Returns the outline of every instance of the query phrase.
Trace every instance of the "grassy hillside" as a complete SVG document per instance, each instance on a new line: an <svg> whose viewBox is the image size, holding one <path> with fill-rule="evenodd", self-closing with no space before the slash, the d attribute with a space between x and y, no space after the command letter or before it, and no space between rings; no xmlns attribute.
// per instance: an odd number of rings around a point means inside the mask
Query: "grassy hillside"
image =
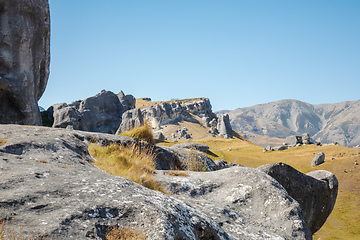
<svg viewBox="0 0 360 240"><path fill-rule="evenodd" d="M223 139L217 138L215 139L197 140L196 142L207 144L210 148L211 152L209 156L214 159L224 158L227 161L237 163L249 167L257 167L268 163L283 162L290 165L304 173L316 170L326 170L335 174L339 181L339 191L337 201L334 210L322 228L314 235L314 239L360 239L360 230L359 226L360 218L360 212L359 208L360 200L360 165L355 165L355 162L360 163L359 149L348 148L336 145L323 146L319 147L315 145L302 146L298 148L294 148L283 151L268 152L264 153L262 148L248 141L244 141L240 139ZM311 162L313 158L318 152L324 152L326 156L325 163L316 167L311 167Z"/></svg>

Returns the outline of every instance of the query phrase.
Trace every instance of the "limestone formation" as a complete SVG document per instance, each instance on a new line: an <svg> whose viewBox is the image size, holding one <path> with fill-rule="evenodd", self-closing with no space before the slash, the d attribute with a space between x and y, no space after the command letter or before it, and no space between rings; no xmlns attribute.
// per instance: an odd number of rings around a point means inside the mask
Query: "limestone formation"
<svg viewBox="0 0 360 240"><path fill-rule="evenodd" d="M44 91L47 84L49 74L50 52L50 17L48 0L2 0L0 3L0 90L0 123L11 123L31 125L41 125L41 118L39 108L37 103Z"/></svg>
<svg viewBox="0 0 360 240"><path fill-rule="evenodd" d="M124 118L118 131L118 133L129 129L123 126L132 126L131 122L140 122L134 118L144 119L142 120L147 123L154 129L160 129L162 125L165 125L174 122L184 120L184 119L191 122L196 122L190 114L194 114L203 117L207 116L212 113L211 109L211 105L209 99L205 98L199 98L201 99L189 100L180 100L168 102L163 102L149 107L141 110L138 114L135 114L133 118ZM131 123L127 123L128 120Z"/></svg>
<svg viewBox="0 0 360 240"><path fill-rule="evenodd" d="M145 124L144 119L140 109L138 108L135 109L129 110L123 113L122 118L122 120L119 128L117 129L116 134L118 134L132 129L136 127L139 127Z"/></svg>
<svg viewBox="0 0 360 240"><path fill-rule="evenodd" d="M325 159L325 154L322 152L318 153L313 159L311 165L313 166L317 166L323 163L324 163Z"/></svg>
<svg viewBox="0 0 360 240"><path fill-rule="evenodd" d="M300 206L284 189L278 182L266 174L256 169L241 167L232 167L217 171L205 173L197 172L187 172L189 177L180 177L170 176L159 171L155 177L165 188L172 196L183 201L197 209L216 221L229 235L233 239L312 239L312 235L301 210Z"/></svg>
<svg viewBox="0 0 360 240"><path fill-rule="evenodd" d="M224 136L224 138L232 138L233 136L233 131L231 126L230 123L229 115L227 114L222 114L224 115L220 115L218 118L217 128L219 132L219 135Z"/></svg>
<svg viewBox="0 0 360 240"><path fill-rule="evenodd" d="M280 183L287 191L289 195L299 203L312 232L313 234L320 229L332 211L336 201L338 189L338 181L334 174L323 170L315 171L305 174L300 172L288 165L283 163L274 163L261 166L258 168L268 174Z"/></svg>
<svg viewBox="0 0 360 240"><path fill-rule="evenodd" d="M175 144L170 147L175 148L184 148L197 150L202 152L206 152L205 153L209 150L209 146L206 146L208 145L192 142L186 142L188 143L183 143Z"/></svg>
<svg viewBox="0 0 360 240"><path fill-rule="evenodd" d="M160 141L165 141L166 139L166 138L162 132L160 131L156 132L152 135L154 135L154 139Z"/></svg>
<svg viewBox="0 0 360 240"><path fill-rule="evenodd" d="M112 92L103 90L99 93L82 101L76 101L69 105L65 103L60 104L56 104L49 108L48 112L52 114L54 120L53 127L58 128L66 128L86 131L108 133L114 134L122 121L122 115L124 112L133 108L135 103L134 101L134 97L130 95L125 95L122 91L117 95Z"/></svg>

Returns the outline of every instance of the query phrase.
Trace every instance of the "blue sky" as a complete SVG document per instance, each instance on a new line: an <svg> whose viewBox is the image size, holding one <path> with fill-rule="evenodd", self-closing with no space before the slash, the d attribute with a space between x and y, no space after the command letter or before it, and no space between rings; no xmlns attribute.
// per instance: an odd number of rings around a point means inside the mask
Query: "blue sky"
<svg viewBox="0 0 360 240"><path fill-rule="evenodd" d="M360 99L360 1L356 0L310 0L293 1L283 0L109 0L104 1L84 0L50 0L51 18L51 71L47 88L39 104L46 108L55 103L67 102L67 103L92 96L104 89L117 93L121 90L136 97L150 97L153 101L199 97L209 97L214 111L242 107L284 99L296 99L314 104L329 103Z"/></svg>

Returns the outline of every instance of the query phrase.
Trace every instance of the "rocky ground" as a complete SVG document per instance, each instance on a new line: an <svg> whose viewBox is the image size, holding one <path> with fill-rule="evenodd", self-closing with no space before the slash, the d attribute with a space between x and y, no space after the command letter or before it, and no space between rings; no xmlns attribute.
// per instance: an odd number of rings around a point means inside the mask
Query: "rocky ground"
<svg viewBox="0 0 360 240"><path fill-rule="evenodd" d="M201 173L189 172L189 177L171 177L159 171L157 178L170 192L170 196L144 187L123 178L109 175L99 170L90 163L95 160L88 154L87 147L92 142L103 144L113 142L129 144L138 142L131 138L107 134L41 127L10 125L0 125L0 138L3 145L0 148L0 206L14 221L22 226L23 235L32 234L39 236L46 236L51 239L104 239L104 234L109 227L118 225L141 231L150 239L311 239L311 232L299 205L276 180L256 169L241 167L233 167L218 171Z"/></svg>

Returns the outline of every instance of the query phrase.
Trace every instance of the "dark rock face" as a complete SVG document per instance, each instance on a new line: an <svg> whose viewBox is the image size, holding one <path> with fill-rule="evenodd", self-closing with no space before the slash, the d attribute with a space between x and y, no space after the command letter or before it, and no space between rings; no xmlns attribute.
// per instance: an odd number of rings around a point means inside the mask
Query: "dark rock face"
<svg viewBox="0 0 360 240"><path fill-rule="evenodd" d="M268 174L276 180L287 190L288 194L300 204L306 219L310 227L312 233L314 233L320 229L333 209L336 201L338 189L338 181L335 176L335 175L327 171L322 170L318 171L314 171L307 174L304 174L300 172L288 165L283 163L276 163L260 166L258 169L263 171Z"/></svg>
<svg viewBox="0 0 360 240"><path fill-rule="evenodd" d="M223 114L218 117L218 119L217 128L219 132L219 135L224 136L224 138L232 138L233 136L232 128L230 124L229 114Z"/></svg>
<svg viewBox="0 0 360 240"><path fill-rule="evenodd" d="M325 159L325 154L322 152L318 153L313 159L311 165L313 166L317 166L323 163L324 163Z"/></svg>
<svg viewBox="0 0 360 240"><path fill-rule="evenodd" d="M50 52L50 17L48 0L2 0L0 3L0 103L0 123L11 123L31 125L41 125L41 118L39 108L37 103L44 91L47 84L49 74Z"/></svg>
<svg viewBox="0 0 360 240"><path fill-rule="evenodd" d="M266 174L256 169L241 167L232 167L217 171L204 173L196 172L187 172L189 177L180 177L170 176L159 171L155 177L172 195L178 199L182 200L218 222L227 233L234 239L252 239L256 240L267 239L312 239L312 235L300 208L299 204L288 194L278 182Z"/></svg>
<svg viewBox="0 0 360 240"><path fill-rule="evenodd" d="M122 114L126 111L134 107L135 103L134 97L130 95L125 95L122 91L117 95L109 91L102 90L99 94L81 101L77 101L69 105L65 103L53 105L47 112L52 112L54 122L52 127L59 128L65 128L86 131L108 133L114 134L119 127L122 120Z"/></svg>

